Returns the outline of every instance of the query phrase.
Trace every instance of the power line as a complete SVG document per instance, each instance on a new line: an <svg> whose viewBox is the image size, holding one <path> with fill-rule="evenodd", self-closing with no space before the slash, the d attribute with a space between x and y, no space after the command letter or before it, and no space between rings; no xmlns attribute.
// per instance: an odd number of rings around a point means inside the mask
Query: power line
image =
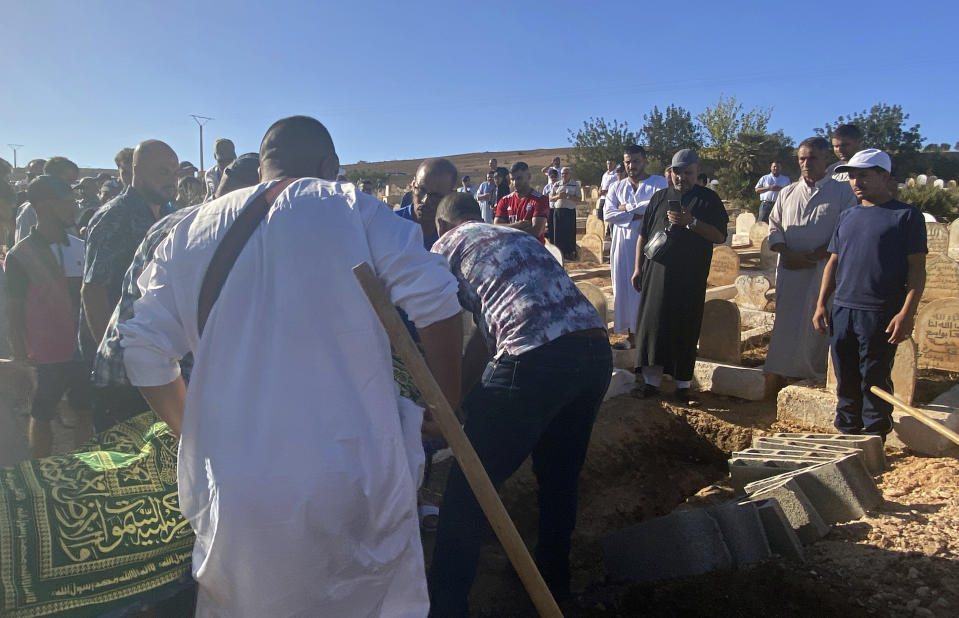
<svg viewBox="0 0 959 618"><path fill-rule="evenodd" d="M21 144L6 144L11 148L13 152L13 168L16 169L17 167L17 150L24 146Z"/></svg>

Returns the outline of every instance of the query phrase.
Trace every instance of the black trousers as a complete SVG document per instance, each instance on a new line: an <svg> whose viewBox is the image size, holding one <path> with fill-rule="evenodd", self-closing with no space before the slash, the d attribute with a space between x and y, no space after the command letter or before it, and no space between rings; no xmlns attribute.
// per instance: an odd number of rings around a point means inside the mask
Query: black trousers
<svg viewBox="0 0 959 618"><path fill-rule="evenodd" d="M470 391L463 405L468 415L464 429L496 488L513 474L530 454L539 487L539 526L535 559L548 585L559 597L568 592L570 539L576 520L579 475L584 461L593 423L609 383L612 369L611 351L606 335L600 331L596 334L572 333L518 356L504 355L488 364L480 383ZM441 509L429 581L432 616L455 617L468 615L468 595L475 576L480 550L488 530L485 517L458 465L454 465L449 475Z"/></svg>
<svg viewBox="0 0 959 618"><path fill-rule="evenodd" d="M570 258L575 254L576 248L576 213L575 209L561 208L557 208L552 211L554 220L554 239L550 241L557 246L566 258Z"/></svg>
<svg viewBox="0 0 959 618"><path fill-rule="evenodd" d="M93 397L92 415L95 431L98 433L106 430L121 422L150 409L148 405L136 387L125 385L113 385L109 386L96 388Z"/></svg>

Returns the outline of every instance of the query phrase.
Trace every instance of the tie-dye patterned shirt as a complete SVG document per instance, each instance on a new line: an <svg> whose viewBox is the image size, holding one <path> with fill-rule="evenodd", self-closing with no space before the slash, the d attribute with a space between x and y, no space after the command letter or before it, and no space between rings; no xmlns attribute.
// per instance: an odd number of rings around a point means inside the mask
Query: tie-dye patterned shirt
<svg viewBox="0 0 959 618"><path fill-rule="evenodd" d="M471 221L460 225L441 236L431 250L447 258L452 272L459 282L458 297L461 305L472 313L479 329L485 334L488 348L498 357L503 354L518 355L536 348L571 332L605 327L597 311L579 290L558 262L537 239L525 232L506 227Z"/></svg>

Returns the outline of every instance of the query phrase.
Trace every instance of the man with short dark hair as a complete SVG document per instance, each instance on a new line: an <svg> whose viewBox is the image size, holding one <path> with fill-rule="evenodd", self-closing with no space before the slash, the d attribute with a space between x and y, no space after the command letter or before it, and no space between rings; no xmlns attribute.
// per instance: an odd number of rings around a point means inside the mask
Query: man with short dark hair
<svg viewBox="0 0 959 618"><path fill-rule="evenodd" d="M60 179L70 187L77 182L79 171L78 167L73 161L61 156L55 156L46 161L43 165L43 175L51 175ZM16 223L16 241L18 242L28 235L31 228L37 224L37 216L29 201L20 205L17 212Z"/></svg>
<svg viewBox="0 0 959 618"><path fill-rule="evenodd" d="M462 177L462 184L457 190L457 192L467 192L475 197L476 190L471 183L470 176L467 175Z"/></svg>
<svg viewBox="0 0 959 618"><path fill-rule="evenodd" d="M503 226L491 226L481 222L478 204L466 193L444 197L436 217L440 237L432 251L445 257L458 282L460 305L472 314L477 325L463 358L465 431L496 488L504 483L530 454L539 486L539 527L535 558L543 577L557 598L568 596L570 581L569 562L570 540L576 521L578 482L594 420L611 377L611 351L602 319L550 253L531 236ZM468 599L486 529L483 514L461 471L454 462L446 484L430 574L431 615L457 618L468 615Z"/></svg>
<svg viewBox="0 0 959 618"><path fill-rule="evenodd" d="M892 406L871 392L872 385L893 392L891 373L897 345L909 338L913 330L915 314L925 286L927 242L924 218L917 208L894 200L889 190L891 159L886 153L876 149L858 151L835 171L849 174L849 183L861 203L842 212L828 249L830 256L823 274L813 325L822 334L831 333L832 356L837 382L837 402L835 426L843 434L886 436L892 429ZM831 316L826 304L835 291Z"/></svg>
<svg viewBox="0 0 959 618"><path fill-rule="evenodd" d="M76 219L77 229L85 227L89 220L101 204L98 198L99 187L95 178L91 177L83 177L74 187L79 193L80 198L77 202L77 208Z"/></svg>
<svg viewBox="0 0 959 618"><path fill-rule="evenodd" d="M494 223L498 225L503 225L528 232L545 244L545 239L547 220L549 216L549 205L547 197L532 188L531 183L532 174L526 162L518 162L513 164L509 173L513 191L500 199L497 204Z"/></svg>
<svg viewBox="0 0 959 618"><path fill-rule="evenodd" d="M375 185L371 179L361 179L358 183L358 187L360 191L369 195L375 196Z"/></svg>
<svg viewBox="0 0 959 618"><path fill-rule="evenodd" d="M228 193L188 214L160 244L139 280L142 296L134 305L134 316L119 326L127 377L141 389L155 411L181 437L177 464L179 506L197 535L192 562L198 586L197 614L223 616L424 616L429 608L416 507L416 470L423 462L420 441L423 409L402 410L395 389L388 337L350 269L357 263L368 262L390 297L399 300L418 327L428 363L451 406L459 407L462 326L456 281L440 258L423 250L418 226L398 219L372 197L357 191L352 184L334 182L339 164L329 131L313 118L298 116L279 120L268 129L260 146L261 185ZM207 269L227 237L238 242L237 260L220 271ZM176 361L193 351L195 363L188 396ZM243 216L262 203L263 209L242 236L234 236ZM208 272L220 272L221 287L205 285ZM249 456L253 453L283 453L275 462Z"/></svg>
<svg viewBox="0 0 959 618"><path fill-rule="evenodd" d="M826 370L828 339L816 332L811 325L823 272L828 256L827 248L842 212L856 204L856 198L848 184L835 181L831 175L826 174L826 164L829 154L829 144L823 137L812 137L801 142L798 149L798 161L802 178L780 191L769 216L769 249L780 254L776 275L776 315L764 367L765 372L793 378L822 380Z"/></svg>
<svg viewBox="0 0 959 618"><path fill-rule="evenodd" d="M476 198L479 204L484 222L489 223L493 223L493 217L495 205L496 184L494 179L495 177L495 170L490 170L487 174L486 179L480 186L477 192Z"/></svg>
<svg viewBox="0 0 959 618"><path fill-rule="evenodd" d="M754 190L760 197L760 207L758 213L757 221L765 222L769 222L769 214L775 204L777 196L783 188L789 186L790 182L789 177L781 173L781 162L775 159L770 166L770 174L765 175L760 178Z"/></svg>
<svg viewBox="0 0 959 618"><path fill-rule="evenodd" d="M671 374L676 384L675 400L683 404L696 404L690 390L702 320L707 278L714 244L725 242L728 216L718 194L696 184L699 157L695 151L683 148L673 156L670 168L673 186L656 192L650 200L637 242L637 258L632 284L642 295L636 341L645 385L633 392L640 397L658 396L663 373Z"/></svg>
<svg viewBox="0 0 959 618"><path fill-rule="evenodd" d="M208 169L205 174L205 180L207 192L206 201L213 200L215 194L224 170L236 159L236 155L234 143L230 139L224 138L218 138L214 144L214 158L216 162L215 166Z"/></svg>
<svg viewBox="0 0 959 618"><path fill-rule="evenodd" d="M129 147L125 147L116 154L114 160L118 170L118 176L123 189L131 185L133 176L133 162L134 148Z"/></svg>
<svg viewBox="0 0 959 618"><path fill-rule="evenodd" d="M848 162L852 156L862 149L863 135L859 127L854 124L841 124L832 132L831 139L833 151L838 160L829 166L826 171L827 175L833 176L835 180L846 183L850 180L845 172L837 172L836 168Z"/></svg>
<svg viewBox="0 0 959 618"><path fill-rule="evenodd" d="M458 176L457 168L447 159L443 158L426 159L418 166L412 185L412 203L406 207L402 207L394 212L403 218L417 223L421 226L424 248L429 250L438 237L435 222L435 213L440 200L448 194L453 192Z"/></svg>
<svg viewBox="0 0 959 618"><path fill-rule="evenodd" d="M555 169L557 173L560 173L562 168L561 163L561 157L557 156L553 158L551 165L543 167L541 171L544 175L547 174L549 169Z"/></svg>
<svg viewBox="0 0 959 618"><path fill-rule="evenodd" d="M14 360L32 362L37 368L37 388L33 401L29 426L29 440L32 457L37 458L51 456L53 436L51 424L62 396L67 393L69 403L80 419L75 437L77 447L89 434L90 387L87 364L77 355L77 321L83 254L83 241L65 232L74 225L76 208L70 186L57 176L42 175L32 180L28 188L28 195L37 219L29 234L12 248L5 259L8 298L9 336Z"/></svg>
<svg viewBox="0 0 959 618"><path fill-rule="evenodd" d="M634 341L634 335L637 331L638 314L642 295L634 289L631 281L636 262L637 240L650 199L657 191L668 187L664 176L646 174L648 159L644 147L633 143L624 149L623 162L629 173L627 179L611 184L606 197L603 218L611 226L610 267L614 299L614 333L626 333L627 339L614 345L614 349L632 349Z"/></svg>
<svg viewBox="0 0 959 618"><path fill-rule="evenodd" d="M577 256L576 235L576 208L583 198L580 182L572 178L570 167L563 167L560 171L560 179L553 183L548 194L554 206L551 210L553 221L553 237L552 241L561 251L565 260L575 260Z"/></svg>
<svg viewBox="0 0 959 618"><path fill-rule="evenodd" d="M109 319L121 295L123 277L133 259L135 251L149 229L157 220L171 212L170 202L176 197L178 161L175 153L166 143L156 140L148 140L138 144L132 156L132 184L119 196L96 211L88 225L81 307L81 346L86 357L91 359L104 334ZM148 408L134 388L112 386L96 390L93 411L95 426L99 432Z"/></svg>

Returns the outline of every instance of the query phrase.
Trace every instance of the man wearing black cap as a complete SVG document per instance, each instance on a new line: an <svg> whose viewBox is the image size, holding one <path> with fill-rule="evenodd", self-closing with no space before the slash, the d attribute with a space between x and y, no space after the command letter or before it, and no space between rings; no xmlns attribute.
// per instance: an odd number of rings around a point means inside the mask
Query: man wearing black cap
<svg viewBox="0 0 959 618"><path fill-rule="evenodd" d="M87 365L80 359L77 349L77 320L83 256L83 242L65 231L73 226L76 209L71 188L58 177L42 174L28 186L28 195L38 220L28 235L14 246L6 257L5 266L7 281L10 344L14 360L32 362L37 368L37 387L32 406L29 428L29 440L32 457L48 457L52 450L52 433L50 423L64 394L80 419L77 429L77 446L89 433L89 421L85 411L89 411L90 388Z"/></svg>
<svg viewBox="0 0 959 618"><path fill-rule="evenodd" d="M676 398L680 403L691 404L690 389L703 313L705 293L713 246L725 241L728 216L720 198L716 193L697 184L698 156L694 150L682 149L673 156L671 164L673 186L656 192L650 200L637 241L636 264L632 280L633 286L642 293L636 341L645 384L634 392L639 397L657 396L664 372L670 374L676 382Z"/></svg>
<svg viewBox="0 0 959 618"><path fill-rule="evenodd" d="M531 187L531 172L526 162L516 162L510 169L510 180L513 187L513 192L499 199L496 209L494 223L500 225L504 225L528 232L545 244L546 227L549 214L549 205L548 198Z"/></svg>

